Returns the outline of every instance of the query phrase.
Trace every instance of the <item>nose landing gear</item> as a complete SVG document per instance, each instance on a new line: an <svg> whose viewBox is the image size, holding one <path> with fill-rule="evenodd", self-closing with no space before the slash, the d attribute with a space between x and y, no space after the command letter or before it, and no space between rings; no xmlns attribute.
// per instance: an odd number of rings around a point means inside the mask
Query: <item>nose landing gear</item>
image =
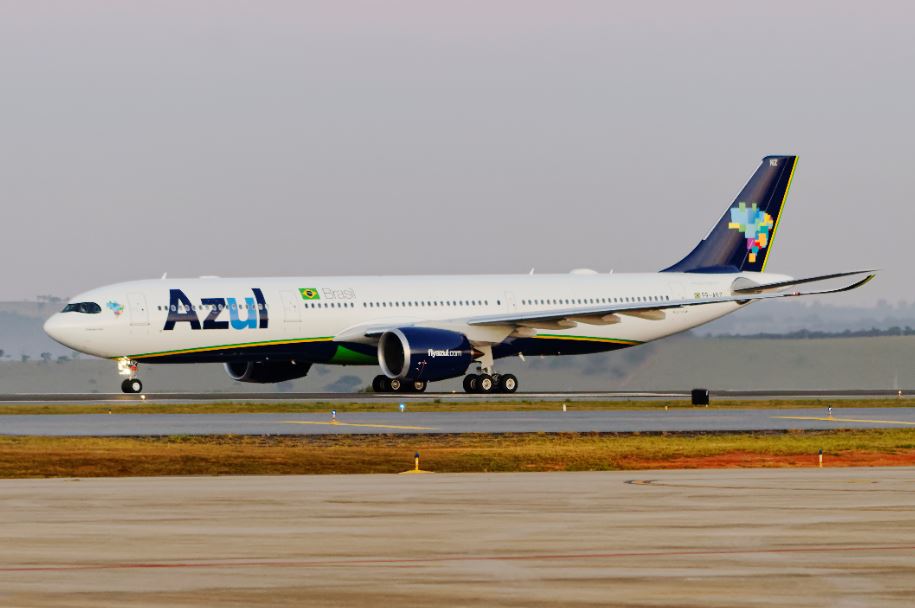
<svg viewBox="0 0 915 608"><path fill-rule="evenodd" d="M143 385L137 376L138 370L138 362L124 358L117 360L118 374L125 376L129 376L121 383L121 391L127 394L137 394L142 393Z"/></svg>

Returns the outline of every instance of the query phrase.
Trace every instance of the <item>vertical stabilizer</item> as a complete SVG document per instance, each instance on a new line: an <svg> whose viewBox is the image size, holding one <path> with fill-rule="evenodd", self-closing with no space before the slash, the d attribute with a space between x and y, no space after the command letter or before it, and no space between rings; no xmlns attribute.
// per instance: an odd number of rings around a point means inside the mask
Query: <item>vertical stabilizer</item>
<svg viewBox="0 0 915 608"><path fill-rule="evenodd" d="M750 271L759 272L764 271L792 179L797 160L797 156L767 156L734 201L708 235L683 259L663 271L668 272L699 272L720 273Z"/></svg>

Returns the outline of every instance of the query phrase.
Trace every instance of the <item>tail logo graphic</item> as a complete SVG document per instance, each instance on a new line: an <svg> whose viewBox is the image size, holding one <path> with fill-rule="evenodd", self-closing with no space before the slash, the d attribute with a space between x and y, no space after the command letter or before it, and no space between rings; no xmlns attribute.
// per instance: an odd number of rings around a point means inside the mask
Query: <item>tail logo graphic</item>
<svg viewBox="0 0 915 608"><path fill-rule="evenodd" d="M746 240L749 263L755 263L759 251L767 247L774 224L772 216L765 212L758 209L757 203L753 203L749 206L744 202L739 202L737 206L730 209L730 221L728 228L742 232Z"/></svg>

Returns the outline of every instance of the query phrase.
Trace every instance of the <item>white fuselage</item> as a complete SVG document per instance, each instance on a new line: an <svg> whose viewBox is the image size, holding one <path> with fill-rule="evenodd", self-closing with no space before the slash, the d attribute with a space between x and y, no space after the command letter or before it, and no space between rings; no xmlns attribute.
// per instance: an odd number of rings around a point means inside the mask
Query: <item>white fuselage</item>
<svg viewBox="0 0 915 608"><path fill-rule="evenodd" d="M625 302L660 302L690 298L710 298L730 295L733 282L741 276L763 284L789 278L782 275L754 273L726 274L654 273L636 274L600 274L587 272L555 275L401 276L378 277L217 278L143 280L116 284L85 292L71 299L71 303L95 302L102 311L88 314L77 311L56 313L44 327L54 339L75 350L101 357L154 362L212 360L212 354L317 343L372 344L363 328L432 324L465 332L472 341L498 344L519 335L517 331L469 327L467 320L493 314L567 309L571 306ZM647 342L701 325L740 308L740 303L722 303L668 309L660 320L623 315L617 323L602 325L581 323L572 328L531 329L523 337L535 340L604 343L615 348ZM311 357L305 349L301 358L325 362L372 363L371 357L332 359L324 351ZM587 352L569 348L553 354Z"/></svg>

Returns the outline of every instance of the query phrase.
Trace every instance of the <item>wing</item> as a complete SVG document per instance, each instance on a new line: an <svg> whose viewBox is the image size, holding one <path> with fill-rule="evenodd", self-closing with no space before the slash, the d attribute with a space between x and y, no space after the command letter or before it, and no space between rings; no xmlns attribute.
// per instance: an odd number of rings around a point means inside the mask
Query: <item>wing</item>
<svg viewBox="0 0 915 608"><path fill-rule="evenodd" d="M516 327L525 327L543 329L568 329L580 323L595 325L607 325L620 322L622 316L630 316L650 320L663 320L666 316L665 311L669 309L729 302L745 302L791 297L837 293L857 289L875 277L875 271L862 271L846 272L768 284L757 284L745 279L732 290L732 295L712 298L703 298L595 305L536 311L527 311L428 321L405 319L401 322L390 321L362 324L348 328L336 336L334 341L345 341L375 343L383 333L393 328L408 326L422 326L446 329L467 334L473 343L499 342ZM816 291L768 292L791 286L865 274L864 278L843 287Z"/></svg>
<svg viewBox="0 0 915 608"><path fill-rule="evenodd" d="M473 317L466 321L470 326L509 325L559 329L573 327L578 323L602 325L620 322L619 315L636 317L652 320L665 319L665 310L669 309L729 302L745 303L753 301L802 296L830 294L853 290L869 282L875 275L874 271L855 271L769 284L759 284L735 289L732 296L670 300L591 306L584 306L545 311L530 311ZM782 289L790 286L861 274L868 273L864 278L843 287L823 290L767 293L771 289Z"/></svg>

